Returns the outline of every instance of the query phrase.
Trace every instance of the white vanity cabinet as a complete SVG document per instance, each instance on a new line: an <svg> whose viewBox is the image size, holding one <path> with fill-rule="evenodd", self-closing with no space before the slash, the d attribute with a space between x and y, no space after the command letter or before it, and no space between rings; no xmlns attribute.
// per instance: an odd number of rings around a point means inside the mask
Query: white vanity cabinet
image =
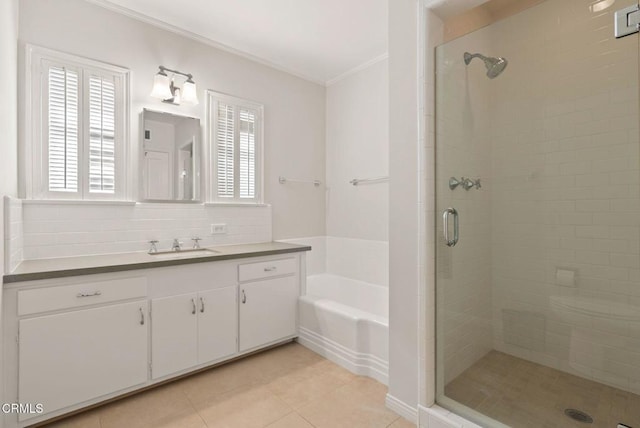
<svg viewBox="0 0 640 428"><path fill-rule="evenodd" d="M240 352L247 351L297 335L297 307L298 297L300 292L296 259L292 258L239 265L240 295L240 307L239 346Z"/></svg>
<svg viewBox="0 0 640 428"><path fill-rule="evenodd" d="M155 379L179 372L194 366L221 359L237 353L237 286L230 286L222 288L155 299L151 300L152 308L152 377Z"/></svg>
<svg viewBox="0 0 640 428"><path fill-rule="evenodd" d="M225 259L65 277L10 281L4 284L2 305L4 310L5 402L43 404L44 413L7 414L3 416L5 428L16 428L34 424L197 370L294 338L297 334L297 302L304 273L304 254L295 247L290 253L247 257L230 257ZM267 248L277 245L266 243Z"/></svg>
<svg viewBox="0 0 640 428"><path fill-rule="evenodd" d="M47 311L80 306L77 310L25 317L18 322L19 359L18 364L19 391L18 400L22 403L41 403L47 413L147 382L148 362L148 301L140 298L140 293L144 296L146 281L143 277L120 281L111 281L23 291L18 297L19 307L28 312L37 308L31 302L41 302ZM94 305L92 298L107 300L104 306L85 308ZM133 287L122 293L112 293L106 289L118 290L121 285ZM123 303L108 301L110 295L116 300L129 299L135 300ZM34 415L22 414L20 420Z"/></svg>

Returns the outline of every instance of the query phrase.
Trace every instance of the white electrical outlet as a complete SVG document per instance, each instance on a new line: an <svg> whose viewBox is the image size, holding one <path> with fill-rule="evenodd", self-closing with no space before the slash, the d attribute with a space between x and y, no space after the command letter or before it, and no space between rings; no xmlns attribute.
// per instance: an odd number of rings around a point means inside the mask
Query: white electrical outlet
<svg viewBox="0 0 640 428"><path fill-rule="evenodd" d="M222 224L211 224L211 233L212 235L221 234L226 234L228 233L227 224L220 223Z"/></svg>

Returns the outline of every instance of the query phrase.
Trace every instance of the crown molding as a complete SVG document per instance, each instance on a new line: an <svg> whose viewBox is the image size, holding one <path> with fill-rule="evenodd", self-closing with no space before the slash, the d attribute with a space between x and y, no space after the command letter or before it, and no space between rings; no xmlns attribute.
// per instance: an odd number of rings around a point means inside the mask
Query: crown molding
<svg viewBox="0 0 640 428"><path fill-rule="evenodd" d="M372 59L355 67L340 75L327 81L325 85L328 87L352 75L357 73L378 63L387 59L388 59L388 53L385 53Z"/></svg>
<svg viewBox="0 0 640 428"><path fill-rule="evenodd" d="M200 35L160 20L119 5L113 3L108 0L84 0L88 2L112 11L182 36L210 46L217 49L230 53L294 76L302 79L322 86L326 86L328 82L315 78L264 59L249 53L242 51Z"/></svg>

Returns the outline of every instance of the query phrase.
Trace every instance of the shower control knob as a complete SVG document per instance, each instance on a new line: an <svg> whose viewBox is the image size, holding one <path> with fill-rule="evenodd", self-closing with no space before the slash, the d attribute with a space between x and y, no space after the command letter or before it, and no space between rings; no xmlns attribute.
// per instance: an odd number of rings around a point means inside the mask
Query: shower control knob
<svg viewBox="0 0 640 428"><path fill-rule="evenodd" d="M482 187L481 182L481 181L479 178L475 180L475 187L476 189L480 189Z"/></svg>
<svg viewBox="0 0 640 428"><path fill-rule="evenodd" d="M468 191L476 185L476 182L473 180L469 178L464 178L463 176L462 181L462 185L464 189Z"/></svg>
<svg viewBox="0 0 640 428"><path fill-rule="evenodd" d="M450 189L453 190L455 190L458 186L462 184L462 181L454 177L451 177L448 184Z"/></svg>

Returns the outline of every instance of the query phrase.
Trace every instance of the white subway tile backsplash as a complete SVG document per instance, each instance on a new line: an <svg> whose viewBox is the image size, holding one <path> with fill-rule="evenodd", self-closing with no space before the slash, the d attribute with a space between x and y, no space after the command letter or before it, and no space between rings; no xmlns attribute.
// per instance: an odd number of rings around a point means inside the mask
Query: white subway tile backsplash
<svg viewBox="0 0 640 428"><path fill-rule="evenodd" d="M272 241L271 218L271 206L247 207L235 207L173 204L95 205L28 201L20 202L23 210L19 217L24 220L14 229L23 231L23 259L31 259L141 251L146 251L150 240L160 240L159 247L168 249L173 239L178 238L187 246L191 245L191 238L197 236L202 238L201 246L224 245L268 241ZM211 235L209 226L214 223L224 223L228 225L228 235Z"/></svg>

